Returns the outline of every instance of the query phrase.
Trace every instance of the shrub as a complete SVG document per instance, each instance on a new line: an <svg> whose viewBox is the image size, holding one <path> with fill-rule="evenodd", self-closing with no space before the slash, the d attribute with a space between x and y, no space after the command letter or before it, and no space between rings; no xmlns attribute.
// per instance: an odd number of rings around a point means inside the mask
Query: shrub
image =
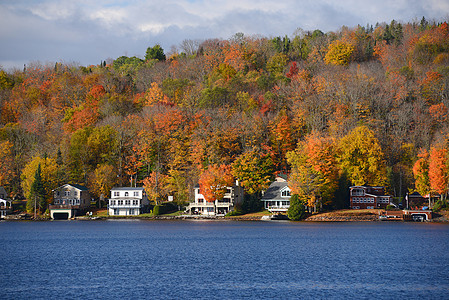
<svg viewBox="0 0 449 300"><path fill-rule="evenodd" d="M227 216L225 217L234 216L238 216L243 214L241 210L237 209L236 209L232 211L231 211L225 215Z"/></svg>
<svg viewBox="0 0 449 300"><path fill-rule="evenodd" d="M173 203L169 202L170 203L166 203L159 205L154 206L153 211L153 215L156 216L173 212L177 210L177 205Z"/></svg>
<svg viewBox="0 0 449 300"><path fill-rule="evenodd" d="M440 200L437 201L434 205L432 209L435 213L436 212L447 209L448 207L448 203L445 201L440 199Z"/></svg>
<svg viewBox="0 0 449 300"><path fill-rule="evenodd" d="M157 205L153 207L153 215L156 216L160 215L160 208L161 206L159 205Z"/></svg>
<svg viewBox="0 0 449 300"><path fill-rule="evenodd" d="M386 210L392 210L396 209L396 207L392 205L391 206L390 204L386 206Z"/></svg>

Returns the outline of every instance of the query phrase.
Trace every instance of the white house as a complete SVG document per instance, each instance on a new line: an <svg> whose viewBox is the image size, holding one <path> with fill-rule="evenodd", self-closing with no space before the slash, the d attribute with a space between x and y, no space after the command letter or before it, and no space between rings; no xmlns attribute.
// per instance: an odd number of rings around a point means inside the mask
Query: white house
<svg viewBox="0 0 449 300"><path fill-rule="evenodd" d="M53 204L49 206L50 214L52 219L65 219L74 217L74 216L82 214L82 211L89 207L91 199L90 194L87 188L81 185L75 184L66 184L53 190L54 195L54 199Z"/></svg>
<svg viewBox="0 0 449 300"><path fill-rule="evenodd" d="M276 177L276 179L269 187L265 192L261 200L263 203L263 207L273 213L286 213L290 205L291 191L288 186L288 182L284 178L280 177Z"/></svg>
<svg viewBox="0 0 449 300"><path fill-rule="evenodd" d="M227 187L226 193L222 199L216 200L213 202L207 202L204 197L201 193L199 183L194 188L194 201L190 203L186 210L190 214L194 214L210 216L225 215L230 212L234 210L235 206L243 203L244 193L244 189L239 184L237 180L236 183L232 186Z"/></svg>
<svg viewBox="0 0 449 300"><path fill-rule="evenodd" d="M145 212L146 209L149 204L149 200L143 187L116 187L111 190L111 198L109 199L108 212L109 215L117 216L138 215Z"/></svg>
<svg viewBox="0 0 449 300"><path fill-rule="evenodd" d="M7 195L6 190L2 187L0 187L0 219L5 217L6 215L12 211L12 201L8 200L7 199Z"/></svg>

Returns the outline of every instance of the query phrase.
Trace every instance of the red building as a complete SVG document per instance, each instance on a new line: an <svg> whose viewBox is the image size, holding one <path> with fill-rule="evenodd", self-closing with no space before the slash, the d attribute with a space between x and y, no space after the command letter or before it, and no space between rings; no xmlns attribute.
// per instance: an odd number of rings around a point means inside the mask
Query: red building
<svg viewBox="0 0 449 300"><path fill-rule="evenodd" d="M385 187L357 186L351 186L350 189L350 207L353 209L371 209L378 208L385 209L387 205L392 204L392 196L388 195L385 195Z"/></svg>

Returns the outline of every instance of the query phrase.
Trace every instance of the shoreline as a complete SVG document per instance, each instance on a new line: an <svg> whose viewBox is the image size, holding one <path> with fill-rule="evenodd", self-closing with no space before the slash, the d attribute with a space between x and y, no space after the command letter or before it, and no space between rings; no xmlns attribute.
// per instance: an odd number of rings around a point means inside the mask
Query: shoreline
<svg viewBox="0 0 449 300"><path fill-rule="evenodd" d="M85 221L124 220L147 220L151 221L178 220L209 221L278 221L271 219L269 214L256 213L247 215L224 217L226 216L202 216L198 215L154 216L95 216L91 217L87 216L78 216L70 220ZM299 222L406 222L401 219L392 219L385 221L381 221L379 218L379 212L376 210L363 210L359 211L355 210L341 210L337 211L314 214ZM49 218L38 218L34 220L31 216L19 215L10 215L9 218L0 219L3 221L54 221ZM434 213L435 217L429 221L425 221L425 223L449 223L449 211L444 211L442 212ZM282 221L291 221L286 219Z"/></svg>

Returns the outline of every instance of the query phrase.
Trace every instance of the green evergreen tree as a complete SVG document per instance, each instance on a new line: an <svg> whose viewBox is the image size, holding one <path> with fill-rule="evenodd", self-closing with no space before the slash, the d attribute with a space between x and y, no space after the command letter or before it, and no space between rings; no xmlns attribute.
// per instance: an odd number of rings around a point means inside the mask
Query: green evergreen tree
<svg viewBox="0 0 449 300"><path fill-rule="evenodd" d="M290 206L287 212L287 215L290 220L297 221L304 219L306 216L305 207L300 199L298 195L295 194L291 196L290 201Z"/></svg>
<svg viewBox="0 0 449 300"><path fill-rule="evenodd" d="M45 194L44 187L42 179L41 170L41 165L39 164L34 177L34 180L31 186L30 197L27 201L27 211L30 212L34 211L35 207L42 211L47 208L46 207Z"/></svg>
<svg viewBox="0 0 449 300"><path fill-rule="evenodd" d="M165 61L166 59L163 48L159 45L158 44L153 47L148 47L146 53L145 59L146 61L154 59L161 61Z"/></svg>

